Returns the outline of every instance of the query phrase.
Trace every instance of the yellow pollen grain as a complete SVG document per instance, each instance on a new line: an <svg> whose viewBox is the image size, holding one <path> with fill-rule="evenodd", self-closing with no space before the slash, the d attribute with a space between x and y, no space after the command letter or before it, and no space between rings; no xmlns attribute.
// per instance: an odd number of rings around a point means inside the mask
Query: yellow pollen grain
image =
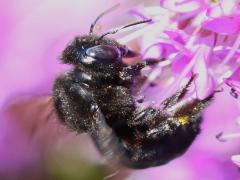
<svg viewBox="0 0 240 180"><path fill-rule="evenodd" d="M212 3L218 3L220 1L218 0L209 0L211 4Z"/></svg>
<svg viewBox="0 0 240 180"><path fill-rule="evenodd" d="M189 122L189 118L186 116L181 116L177 118L180 124L183 125L187 124Z"/></svg>

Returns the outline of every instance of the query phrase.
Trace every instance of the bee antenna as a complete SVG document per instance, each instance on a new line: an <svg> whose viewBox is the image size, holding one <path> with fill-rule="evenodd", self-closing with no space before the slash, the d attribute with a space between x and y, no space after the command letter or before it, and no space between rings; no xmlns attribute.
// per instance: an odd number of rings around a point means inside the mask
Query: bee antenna
<svg viewBox="0 0 240 180"><path fill-rule="evenodd" d="M93 33L94 28L97 22L101 17L110 12L114 10L119 7L120 4L119 3L106 10L99 15L98 16L92 24L91 24L89 33Z"/></svg>
<svg viewBox="0 0 240 180"><path fill-rule="evenodd" d="M101 35L99 39L101 39L107 35L110 34L114 34L123 29L133 26L140 24L147 23L152 21L152 19L149 19L145 20L139 21L129 24L123 26L112 30L108 32L103 34L104 35Z"/></svg>

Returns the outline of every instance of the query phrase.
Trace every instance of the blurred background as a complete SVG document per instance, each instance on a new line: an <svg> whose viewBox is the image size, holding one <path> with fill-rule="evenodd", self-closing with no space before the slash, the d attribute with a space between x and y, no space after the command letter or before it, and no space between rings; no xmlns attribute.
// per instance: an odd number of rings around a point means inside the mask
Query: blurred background
<svg viewBox="0 0 240 180"><path fill-rule="evenodd" d="M73 180L121 179L146 180L150 179L173 180L191 180L195 179L206 180L210 179L223 180L237 179L239 175L238 169L230 160L231 155L239 153L240 145L239 140L222 143L216 140L215 135L222 131L239 131L233 121L239 116L239 107L235 99L229 97L227 93L218 94L213 104L205 111L202 132L193 145L183 156L163 166L137 171L121 168L106 162L97 151L87 134L77 134L59 124L57 118L51 114L52 110L50 98L52 85L57 75L70 68L59 63L59 58L63 49L75 36L88 33L90 25L99 13L119 2L114 0L90 0L86 1L80 0L20 0L1 0L0 13L0 20L1 24L0 31L0 117L0 179L6 180L25 179L36 180L40 179ZM106 16L101 21L101 25L98 31L103 32L114 27L131 22L136 19L128 13L131 8L144 5L159 6L159 0L121 0L121 5L117 10Z"/></svg>

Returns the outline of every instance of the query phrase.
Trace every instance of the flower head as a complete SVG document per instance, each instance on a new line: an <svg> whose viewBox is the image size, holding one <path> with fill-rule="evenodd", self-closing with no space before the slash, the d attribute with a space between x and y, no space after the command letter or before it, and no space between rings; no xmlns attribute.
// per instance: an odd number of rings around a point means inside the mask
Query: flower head
<svg viewBox="0 0 240 180"><path fill-rule="evenodd" d="M153 82L161 87L155 90L149 90L145 92L155 92L156 95L151 95L155 101L160 102L177 90L181 85L183 81L192 74L197 74L197 78L195 81L195 88L192 92L192 96L196 96L201 99L216 91L223 89L230 92L226 96L231 99L230 93L234 98L238 98L240 94L240 33L240 11L239 2L232 0L228 1L224 0L209 1L205 0L183 0L179 1L173 0L161 0L159 7L155 6L135 8L134 12L141 18L146 17L154 19L154 23L148 27L143 28L140 34L143 35L141 46L144 58L156 58L161 59L158 66L153 69L148 75L148 82L142 87L146 90ZM222 141L240 137L239 133L220 133L217 137ZM232 99L235 109L234 108L235 116L227 117L230 122L235 119L240 115L238 106L235 99ZM134 32L119 40L132 39L128 37L138 37ZM238 156L233 156L233 161L237 162L239 158ZM154 30L149 33L151 26ZM225 130L227 130L224 128L217 131Z"/></svg>

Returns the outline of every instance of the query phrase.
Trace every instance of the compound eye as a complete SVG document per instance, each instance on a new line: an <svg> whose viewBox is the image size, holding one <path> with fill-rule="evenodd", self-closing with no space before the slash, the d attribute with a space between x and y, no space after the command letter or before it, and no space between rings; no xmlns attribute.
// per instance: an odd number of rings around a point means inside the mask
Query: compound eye
<svg viewBox="0 0 240 180"><path fill-rule="evenodd" d="M124 58L131 58L136 57L141 55L139 53L129 49L126 47L122 48L121 49L122 53Z"/></svg>
<svg viewBox="0 0 240 180"><path fill-rule="evenodd" d="M121 53L119 49L117 47L106 45L98 45L87 49L86 52L87 56L97 59L101 59L110 60L119 59L121 57Z"/></svg>

